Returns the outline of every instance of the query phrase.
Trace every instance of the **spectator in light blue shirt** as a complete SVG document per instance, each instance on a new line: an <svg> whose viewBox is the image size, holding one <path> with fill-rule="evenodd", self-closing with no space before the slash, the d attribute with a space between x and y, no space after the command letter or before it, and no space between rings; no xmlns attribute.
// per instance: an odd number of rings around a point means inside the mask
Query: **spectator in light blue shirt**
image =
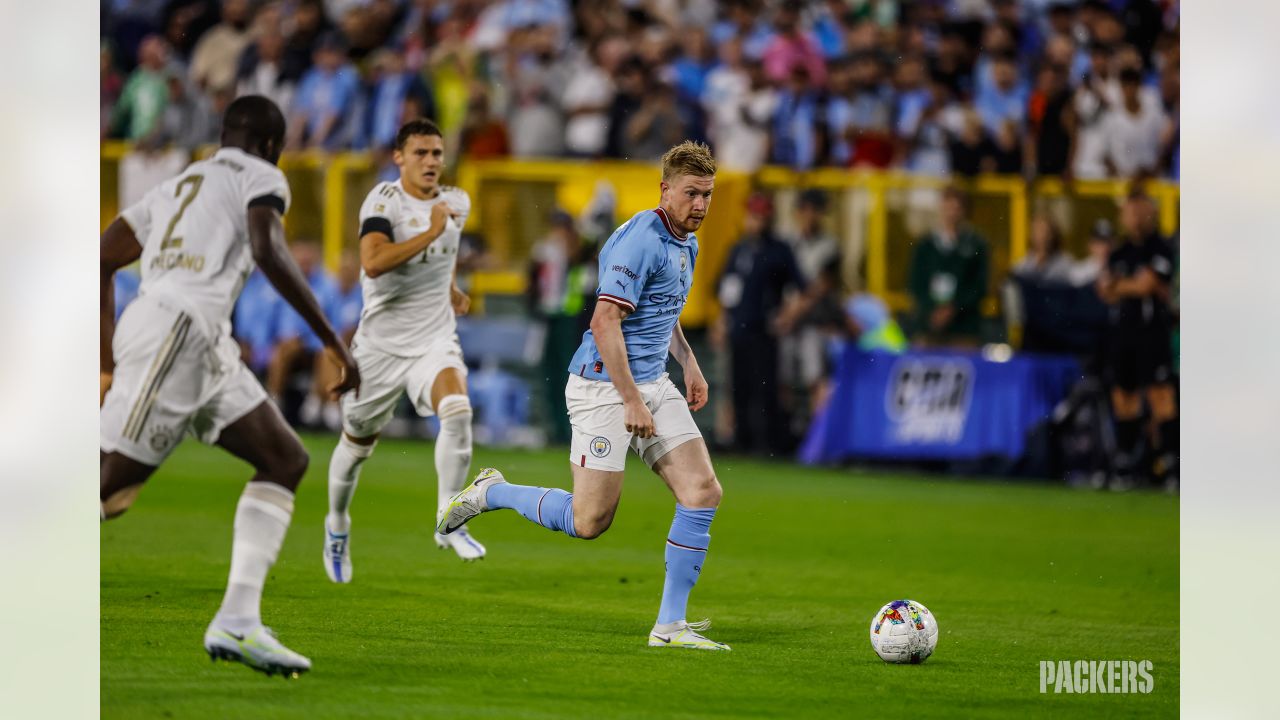
<svg viewBox="0 0 1280 720"><path fill-rule="evenodd" d="M314 66L304 74L296 95L289 122L289 146L320 148L330 150L338 149L350 139L349 123L352 112L358 100L359 86L358 74L347 58L345 43L338 34L332 33L321 38L314 53Z"/></svg>
<svg viewBox="0 0 1280 720"><path fill-rule="evenodd" d="M260 270L255 270L249 277L236 304L233 315L233 334L241 345L243 358L248 366L259 376L265 373L274 348L279 317L285 303Z"/></svg>
<svg viewBox="0 0 1280 720"><path fill-rule="evenodd" d="M975 107L988 133L994 136L999 132L1005 121L1012 121L1019 129L1025 125L1026 110L1028 99L1026 84L1021 80L1015 56L1010 53L1002 53L993 58L991 64L991 84L979 90L975 102Z"/></svg>
<svg viewBox="0 0 1280 720"><path fill-rule="evenodd" d="M571 16L570 9L566 0L506 0L502 13L503 25L509 30L518 28L551 25L561 26L565 24Z"/></svg>
<svg viewBox="0 0 1280 720"><path fill-rule="evenodd" d="M808 169L815 166L818 140L815 130L820 111L817 92L810 87L808 73L803 66L796 66L792 71L789 83L779 91L777 108L773 117L773 143L771 151L771 161L797 169Z"/></svg>
<svg viewBox="0 0 1280 720"><path fill-rule="evenodd" d="M842 56L846 50L845 29L843 22L846 14L851 14L855 12L850 10L845 0L828 0L824 9L819 11L812 25L812 35L817 42L824 56L830 60Z"/></svg>
<svg viewBox="0 0 1280 720"><path fill-rule="evenodd" d="M406 112L406 103L412 104L412 117L436 117L436 111L432 94L421 76L406 69L403 54L396 49L382 49L374 53L371 62L375 75L364 110L354 146L358 149L386 150L392 148L399 128L410 114Z"/></svg>
<svg viewBox="0 0 1280 720"><path fill-rule="evenodd" d="M682 35L680 45L682 49L682 55L671 64L671 68L673 84L682 102L695 103L703 96L708 76L716 65L714 53L708 41L707 32L701 28L693 28Z"/></svg>
<svg viewBox="0 0 1280 720"><path fill-rule="evenodd" d="M828 133L829 161L836 166L846 167L851 164L853 152L849 140L850 130L853 124L853 88L851 63L848 58L841 58L831 62L828 77L828 96L825 108L825 120Z"/></svg>
<svg viewBox="0 0 1280 720"><path fill-rule="evenodd" d="M283 391L285 378L294 367L301 354L309 354L321 350L322 344L303 318L291 307L282 307L274 339L276 346L273 353L268 378L268 390L277 396ZM322 265L320 248L315 242L297 241L292 244L290 249L321 309L328 316L336 294L336 282ZM273 381L280 386L272 388ZM284 373L279 377L272 377L278 373Z"/></svg>
<svg viewBox="0 0 1280 720"><path fill-rule="evenodd" d="M343 251L336 277L330 277L319 265L308 275L326 317L344 343L350 344L361 316L363 301L358 253L352 247ZM338 403L329 397L328 388L339 382L338 367L322 352L323 346L294 312L286 330L288 334L302 338L305 351L311 355L312 380L309 392L299 409L299 420L306 426L324 426L332 430L340 429L341 419Z"/></svg>
<svg viewBox="0 0 1280 720"><path fill-rule="evenodd" d="M728 3L727 18L713 26L711 34L712 45L719 47L736 36L741 39L743 56L748 59L761 59L766 49L772 42L776 33L758 10L753 0L732 0Z"/></svg>

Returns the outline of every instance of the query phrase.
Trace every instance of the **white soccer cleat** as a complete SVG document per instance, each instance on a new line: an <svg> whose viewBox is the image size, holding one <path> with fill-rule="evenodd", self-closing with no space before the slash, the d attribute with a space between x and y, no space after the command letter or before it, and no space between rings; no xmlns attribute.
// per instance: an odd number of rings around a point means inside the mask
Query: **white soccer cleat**
<svg viewBox="0 0 1280 720"><path fill-rule="evenodd" d="M469 520L489 509L486 500L486 493L492 485L507 482L498 470L491 468L484 468L477 476L474 481L459 493L453 496L447 506L439 512L436 532L440 535L450 535L466 524Z"/></svg>
<svg viewBox="0 0 1280 720"><path fill-rule="evenodd" d="M704 620L693 623L688 623L684 621L655 625L648 638L648 646L653 647L663 647L727 651L731 649L727 644L717 642L704 637L699 633L710 628L710 620Z"/></svg>
<svg viewBox="0 0 1280 720"><path fill-rule="evenodd" d="M326 519L325 526L325 540L323 552L324 566L330 580L335 583L345 584L351 582L353 569L350 557L350 531L342 534L334 533L330 530Z"/></svg>
<svg viewBox="0 0 1280 720"><path fill-rule="evenodd" d="M204 646L211 659L240 662L269 676L279 673L284 677L295 679L311 669L311 663L309 659L283 646L276 638L270 628L260 625L245 633L237 633L225 628L219 627L216 618L205 633Z"/></svg>
<svg viewBox="0 0 1280 720"><path fill-rule="evenodd" d="M462 528L450 535L434 534L434 541L440 549L452 548L462 560L468 562L483 559L486 553L486 548L472 537L466 529Z"/></svg>

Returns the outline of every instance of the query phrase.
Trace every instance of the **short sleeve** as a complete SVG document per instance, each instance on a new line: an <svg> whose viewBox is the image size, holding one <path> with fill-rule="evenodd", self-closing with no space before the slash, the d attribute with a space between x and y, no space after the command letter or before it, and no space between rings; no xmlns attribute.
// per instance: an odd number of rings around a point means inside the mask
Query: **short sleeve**
<svg viewBox="0 0 1280 720"><path fill-rule="evenodd" d="M446 201L454 212L457 214L457 223L459 227L465 226L468 217L471 211L471 201L469 195L466 191L459 188L452 188Z"/></svg>
<svg viewBox="0 0 1280 720"><path fill-rule="evenodd" d="M244 177L243 199L244 207L266 206L275 208L282 216L286 213L291 201L291 196L288 183L283 173L278 167L264 163L253 163Z"/></svg>
<svg viewBox="0 0 1280 720"><path fill-rule="evenodd" d="M145 247L151 230L153 209L159 190L159 186L149 191L138 201L121 212L120 216L131 228L139 245Z"/></svg>
<svg viewBox="0 0 1280 720"><path fill-rule="evenodd" d="M642 233L631 228L623 231L610 251L601 258L599 283L597 293L598 299L618 305L629 313L635 311L644 285L655 264L654 248L661 245L656 242L646 242Z"/></svg>
<svg viewBox="0 0 1280 720"><path fill-rule="evenodd" d="M381 233L394 240L393 229L398 219L400 211L400 194L398 189L390 183L379 183L366 197L359 214L359 236L362 237L369 233L376 232Z"/></svg>

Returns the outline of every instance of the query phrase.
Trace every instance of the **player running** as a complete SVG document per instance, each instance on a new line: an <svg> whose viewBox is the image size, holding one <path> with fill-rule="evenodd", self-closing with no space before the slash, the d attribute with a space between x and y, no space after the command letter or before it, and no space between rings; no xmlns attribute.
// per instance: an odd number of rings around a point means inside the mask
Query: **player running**
<svg viewBox="0 0 1280 720"><path fill-rule="evenodd" d="M466 388L467 371L456 331L456 315L466 314L471 300L456 286L456 264L461 230L471 206L466 191L438 184L443 167L444 144L440 129L430 120L416 119L407 123L398 131L393 159L400 169L400 180L380 183L369 193L360 212L360 250L364 307L352 346L365 378L360 396L348 395L342 398L343 431L329 465L329 512L325 521L324 567L332 582L349 583L352 577L349 511L362 463L371 456L380 432L390 420L401 397L407 393L419 415L439 417L440 429L434 449L438 481L438 511L464 486L472 455L472 409ZM485 557L485 547L464 532L448 536L434 535L439 548L452 547L465 562Z"/></svg>
<svg viewBox="0 0 1280 720"><path fill-rule="evenodd" d="M698 248L694 233L705 219L714 186L715 162L707 146L687 141L663 155L660 207L639 213L616 230L600 252L598 301L591 324L570 366L565 395L573 429L570 458L575 492L510 484L498 470L484 469L470 486L454 497L437 525L437 532L452 534L481 512L509 508L541 526L584 540L598 537L610 526L620 498L628 446L667 483L678 503L666 546L666 578L658 618L649 636L649 646L725 650L730 647L702 636L710 621L686 622L687 599L701 571L710 539L709 530L722 494L703 439L690 414L707 404L708 385L677 320L689 294ZM668 352L682 365L688 393L684 398L665 373Z"/></svg>
<svg viewBox="0 0 1280 720"><path fill-rule="evenodd" d="M188 432L249 462L256 470L237 504L229 581L221 607L205 632L204 645L211 658L239 661L259 671L295 676L310 669L310 660L284 647L260 620L261 593L291 520L295 491L310 461L304 447L239 356L239 348L230 336L230 314L255 261L275 288L305 319L343 371L335 391L358 390L360 380L355 362L322 313L285 244L282 219L291 198L286 178L276 165L285 139L285 120L275 104L262 96L246 96L231 103L224 116L220 149L209 159L193 163L182 174L159 185L112 222L101 240L101 377L102 383L100 493L102 520L117 517L131 506L142 486ZM129 305L115 328L112 290L115 271L141 257L139 297Z"/></svg>

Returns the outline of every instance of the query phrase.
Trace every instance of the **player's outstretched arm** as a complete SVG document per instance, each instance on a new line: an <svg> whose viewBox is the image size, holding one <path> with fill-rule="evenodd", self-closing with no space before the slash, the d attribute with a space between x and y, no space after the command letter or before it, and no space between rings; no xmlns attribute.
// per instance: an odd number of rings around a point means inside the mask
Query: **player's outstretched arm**
<svg viewBox="0 0 1280 720"><path fill-rule="evenodd" d="M248 208L248 229L254 259L266 277L280 294L303 318L320 339L332 357L342 370L338 384L329 391L340 394L352 389L359 390L360 378L356 364L346 346L325 317L305 278L289 252L285 240L280 214L276 208L264 205L256 205Z"/></svg>
<svg viewBox="0 0 1280 720"><path fill-rule="evenodd" d="M114 285L114 273L138 259L142 252L142 248L129 224L120 218L116 218L101 236L100 251L100 403L109 386L114 367L112 348L115 320Z"/></svg>
<svg viewBox="0 0 1280 720"><path fill-rule="evenodd" d="M596 305L590 326L604 364L615 388L622 397L624 404L624 419L627 430L642 438L648 438L655 434L653 418L642 398L630 370L621 324L627 313L622 307L612 302L600 301Z"/></svg>
<svg viewBox="0 0 1280 720"><path fill-rule="evenodd" d="M404 264L423 251L443 233L447 226L448 219L457 213L445 203L441 202L432 207L430 225L427 230L401 243L394 242L387 232L367 232L361 238L360 246L361 264L366 274L371 278L375 278Z"/></svg>
<svg viewBox="0 0 1280 720"><path fill-rule="evenodd" d="M708 400L708 384L689 343L683 333L681 324L677 321L673 327L671 341L669 349L671 354L680 364L684 371L684 379L686 387L686 400L691 410L696 411L705 406Z"/></svg>

